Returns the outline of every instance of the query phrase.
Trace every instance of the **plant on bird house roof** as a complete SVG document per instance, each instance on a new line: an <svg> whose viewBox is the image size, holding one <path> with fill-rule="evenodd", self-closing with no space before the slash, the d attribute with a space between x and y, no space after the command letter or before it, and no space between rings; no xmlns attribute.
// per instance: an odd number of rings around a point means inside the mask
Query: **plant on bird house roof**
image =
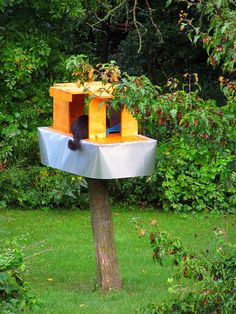
<svg viewBox="0 0 236 314"><path fill-rule="evenodd" d="M153 85L151 81L144 75L140 76L131 76L125 72L122 73L116 62L112 60L108 63L98 64L94 67L89 63L89 59L84 55L79 55L77 56L72 56L67 60L66 69L76 81L79 86L84 85L84 82L101 80L104 85L104 89L106 89L106 84L108 83L112 84L113 93L113 97L110 103L114 109L118 109L120 105L125 104L129 111L139 119L144 115L149 115L151 106L156 106L156 100L158 95L161 90L159 86Z"/></svg>

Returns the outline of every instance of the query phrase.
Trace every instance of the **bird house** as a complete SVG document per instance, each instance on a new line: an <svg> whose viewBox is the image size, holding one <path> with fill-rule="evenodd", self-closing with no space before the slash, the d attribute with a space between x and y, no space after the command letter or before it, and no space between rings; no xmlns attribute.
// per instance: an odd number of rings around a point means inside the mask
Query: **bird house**
<svg viewBox="0 0 236 314"><path fill-rule="evenodd" d="M42 163L65 171L92 178L106 179L150 175L154 171L156 141L138 134L138 122L127 109L124 105L118 113L111 109L108 116L107 104L112 98L113 85L109 84L104 84L101 82L88 82L78 87L76 83L68 83L54 84L50 89L50 95L53 99L53 126L38 128L40 149ZM85 110L88 115L88 139L82 140L81 150L75 151L71 151L67 145L68 139L72 138L71 129L71 125L74 120L85 113ZM85 106L85 97L88 97L88 106Z"/></svg>
<svg viewBox="0 0 236 314"><path fill-rule="evenodd" d="M109 129L115 126L115 122L120 125L120 131L114 132L117 136L109 136L110 132L107 132L107 112L105 102L112 98L112 88L111 84L103 84L100 82L92 82L80 87L77 87L76 83L72 83L56 84L50 88L50 94L53 98L53 129L64 132L69 133L73 120L84 114L85 108L85 95L87 94L92 98L88 106L89 128L89 134L88 139L100 139L113 138L116 140L122 140L118 137L134 136L138 135L138 124L136 119L127 110L125 105L119 113L120 117L118 117L113 110L109 119Z"/></svg>

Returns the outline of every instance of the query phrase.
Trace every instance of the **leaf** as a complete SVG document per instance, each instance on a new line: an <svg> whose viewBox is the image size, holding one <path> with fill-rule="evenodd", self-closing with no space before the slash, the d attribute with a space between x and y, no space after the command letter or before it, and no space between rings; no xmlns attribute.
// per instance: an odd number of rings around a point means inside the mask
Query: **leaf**
<svg viewBox="0 0 236 314"><path fill-rule="evenodd" d="M166 3L166 9L169 5L170 7L170 3L171 4L173 0L167 0Z"/></svg>
<svg viewBox="0 0 236 314"><path fill-rule="evenodd" d="M196 35L195 34L193 41L194 44L196 44L200 36L200 34Z"/></svg>
<svg viewBox="0 0 236 314"><path fill-rule="evenodd" d="M174 119L176 118L177 114L177 110L176 109L172 109L170 112L171 117Z"/></svg>
<svg viewBox="0 0 236 314"><path fill-rule="evenodd" d="M189 31L187 35L190 41L192 42L192 32Z"/></svg>

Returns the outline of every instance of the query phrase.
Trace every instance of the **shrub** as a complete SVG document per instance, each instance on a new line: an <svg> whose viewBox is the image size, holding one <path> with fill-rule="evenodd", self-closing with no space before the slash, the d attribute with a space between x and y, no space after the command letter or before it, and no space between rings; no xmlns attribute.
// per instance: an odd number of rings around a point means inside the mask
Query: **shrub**
<svg viewBox="0 0 236 314"><path fill-rule="evenodd" d="M149 178L138 178L120 181L114 189L114 182L111 183L111 191L115 190L116 195L120 198L129 202L138 202L142 204L151 203L159 206L165 210L187 211L192 210L223 210L229 207L231 211L235 211L235 193L236 189L235 180L235 146L234 139L236 135L235 118L235 101L230 98L226 106L220 106L213 100L203 100L198 95L198 90L189 93L183 89L187 86L182 86L182 90L175 90L179 82L172 80L167 84L169 89L175 89L168 93L156 95L152 92L148 92L149 96L139 107L139 101L135 102L136 98L140 96L138 92L135 99L132 94L137 92L131 83L132 88L128 93L128 105L140 122L142 133L158 140L156 158L156 172Z"/></svg>
<svg viewBox="0 0 236 314"><path fill-rule="evenodd" d="M26 282L22 278L23 271L25 266L23 260L24 262L24 256L21 249L18 248L16 244L12 244L8 243L3 249L0 255L0 312L4 314L19 313L25 313L26 310L30 310L40 304L35 296L31 293Z"/></svg>
<svg viewBox="0 0 236 314"><path fill-rule="evenodd" d="M168 233L159 231L150 233L150 241L153 251L153 259L161 265L163 265L163 261L168 257L172 260L173 264L177 269L175 276L168 279L170 286L169 291L172 295L171 301L160 303L162 304L150 304L142 308L138 313L157 313L161 314L168 313L186 313L190 314L197 313L235 313L236 309L236 292L235 288L236 272L236 246L225 241L222 235L225 235L225 230L218 230L218 240L216 245L211 251L207 250L203 253L195 252L189 252L181 243L180 239L173 239Z"/></svg>
<svg viewBox="0 0 236 314"><path fill-rule="evenodd" d="M163 145L164 150L161 152L157 162L157 169L158 177L162 179L162 194L160 195L163 205L163 210L173 209L178 211L182 211L197 210L195 211L225 210L230 206L234 211L235 200L232 199L233 195L227 185L236 182L231 182L231 168L234 156L230 150L226 150L223 152L216 151L212 156L209 152L209 147L205 145L196 146L174 138L167 145Z"/></svg>
<svg viewBox="0 0 236 314"><path fill-rule="evenodd" d="M70 175L63 172L45 167L35 167L37 166L27 168L13 167L8 168L1 172L0 181L1 187L2 187L0 192L1 200L0 204L3 206L19 206L25 208L35 208L39 207L48 208L52 207L77 208L84 208L87 204L87 194L83 193L83 190L86 186L86 181L81 177Z"/></svg>

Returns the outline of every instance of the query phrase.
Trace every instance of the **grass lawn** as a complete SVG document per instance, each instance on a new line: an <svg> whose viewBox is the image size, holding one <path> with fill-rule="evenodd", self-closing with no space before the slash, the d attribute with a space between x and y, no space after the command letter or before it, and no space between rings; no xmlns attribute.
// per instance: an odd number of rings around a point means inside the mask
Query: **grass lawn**
<svg viewBox="0 0 236 314"><path fill-rule="evenodd" d="M148 237L139 238L137 231L132 223L132 219L140 216L144 223L144 227L150 231L154 228L149 222L156 218L159 229L167 231L174 237L179 237L188 248L194 250L204 250L210 248L214 239L213 228L225 228L225 222L223 216L208 214L190 215L179 215L148 210L143 212L138 209L128 210L118 207L113 210L116 243L122 279L123 288L121 292L102 293L96 289L96 273L89 211L41 211L9 209L0 210L0 237L1 245L5 240L27 234L29 235L23 244L29 246L43 241L41 245L29 247L26 251L28 256L41 251L51 249L47 252L30 257L26 260L27 264L27 271L26 278L35 294L41 299L42 305L38 313L72 314L79 313L99 314L112 313L131 313L150 302L157 302L169 297L167 278L173 274L174 270L168 264L163 267L153 263L151 250ZM236 229L234 223L236 216L230 217L228 238L235 243L236 235Z"/></svg>

